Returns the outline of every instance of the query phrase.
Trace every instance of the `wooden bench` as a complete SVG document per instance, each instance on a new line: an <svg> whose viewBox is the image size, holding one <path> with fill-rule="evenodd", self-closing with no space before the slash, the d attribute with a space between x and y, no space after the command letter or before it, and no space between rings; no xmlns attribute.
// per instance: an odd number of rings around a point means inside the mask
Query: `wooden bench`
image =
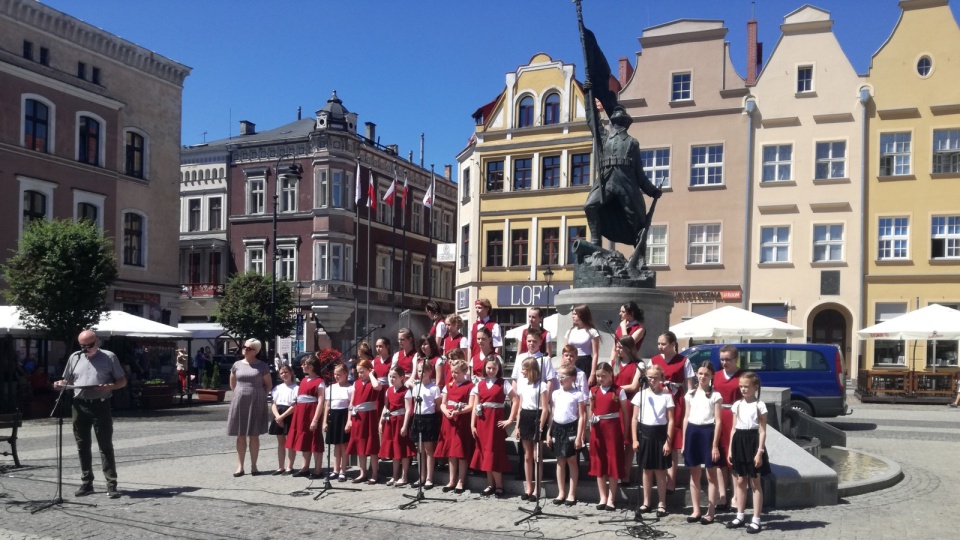
<svg viewBox="0 0 960 540"><path fill-rule="evenodd" d="M17 413L0 415L0 431L11 429L10 435L4 435L0 434L0 443L7 442L11 447L11 452L0 452L0 455L13 455L15 467L21 467L17 452L17 436L18 428L22 426L22 414L18 411Z"/></svg>

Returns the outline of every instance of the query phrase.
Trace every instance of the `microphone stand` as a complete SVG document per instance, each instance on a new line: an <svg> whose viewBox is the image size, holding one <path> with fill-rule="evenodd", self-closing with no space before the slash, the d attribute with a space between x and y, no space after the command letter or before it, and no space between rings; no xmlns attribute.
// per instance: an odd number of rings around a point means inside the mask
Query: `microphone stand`
<svg viewBox="0 0 960 540"><path fill-rule="evenodd" d="M82 506L96 507L96 504L63 500L62 492L63 484L62 478L63 468L63 412L60 408L61 402L66 403L63 398L68 385L64 384L61 388L49 417L56 415L57 419L56 444L57 451L56 455L57 459L57 476L56 491L54 496L50 501L40 504L31 511L32 515L55 506L61 508L66 504ZM69 379L72 381L75 364L71 371Z"/></svg>
<svg viewBox="0 0 960 540"><path fill-rule="evenodd" d="M641 505L642 495L642 486L644 465L642 461L640 452L638 447L635 458L638 465L638 481L636 485L638 490L635 509L633 518L606 520L599 520L598 524L627 523L635 523L639 524L632 527L627 527L629 534L633 535L632 530L636 528L642 530L652 530L652 526L648 525L646 520L643 516L639 509ZM640 404L638 414L638 423L642 423L643 405L644 401L642 392L645 386L649 389L649 383L645 375L641 375L640 384L638 391L641 396ZM634 537L645 538L652 538L656 536L646 534L642 535L638 534ZM658 522L660 518L656 517L651 521ZM634 429L632 425L632 418L630 429ZM663 501L664 505L667 503Z"/></svg>
<svg viewBox="0 0 960 540"><path fill-rule="evenodd" d="M307 490L314 489L320 490L313 500L318 500L331 491L335 490L342 491L361 491L360 489L347 487L333 486L330 480L331 464L330 459L333 452L331 443L327 442L327 474L324 475L324 484L320 487L308 487ZM332 387L328 387L329 394L329 398L325 397L325 407L329 407L332 400ZM329 409L325 409L325 414L329 419Z"/></svg>
<svg viewBox="0 0 960 540"><path fill-rule="evenodd" d="M529 509L522 507L518 507L518 510L528 515L515 522L515 526L530 520L542 517L548 517L577 520L577 516L556 514L543 512L543 508L540 503L540 498L542 479L540 474L543 464L543 453L540 424L541 411L540 407L541 403L540 391L544 383L545 373L543 368L544 362L544 355L539 356L540 375L536 394L537 428L535 432L535 443L534 454L535 456L533 473L534 477L535 505L533 509ZM518 396L521 401L522 404L522 398Z"/></svg>
<svg viewBox="0 0 960 540"><path fill-rule="evenodd" d="M401 494L405 498L411 499L411 501L397 507L401 510L406 510L415 508L418 503L426 501L446 502L455 503L459 501L455 499L451 499L431 497L426 497L424 493L424 485L426 477L426 472L424 468L425 453L423 443L423 435L422 430L418 430L418 487L417 494L412 496L407 494ZM422 413L422 403L423 399L420 395L424 386L422 380L418 383L417 392L415 399L415 411L414 420L418 414ZM412 377L416 374L416 360L414 366L414 373L410 376ZM426 362L430 360L424 359L420 361Z"/></svg>

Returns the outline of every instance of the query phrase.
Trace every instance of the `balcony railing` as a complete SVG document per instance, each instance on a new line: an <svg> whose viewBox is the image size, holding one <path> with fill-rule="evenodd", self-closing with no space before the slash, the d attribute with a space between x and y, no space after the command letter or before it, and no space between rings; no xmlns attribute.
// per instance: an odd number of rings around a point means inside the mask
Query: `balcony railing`
<svg viewBox="0 0 960 540"><path fill-rule="evenodd" d="M219 297L224 295L225 286L223 284L207 283L195 283L191 284L185 284L181 285L181 298L202 298Z"/></svg>

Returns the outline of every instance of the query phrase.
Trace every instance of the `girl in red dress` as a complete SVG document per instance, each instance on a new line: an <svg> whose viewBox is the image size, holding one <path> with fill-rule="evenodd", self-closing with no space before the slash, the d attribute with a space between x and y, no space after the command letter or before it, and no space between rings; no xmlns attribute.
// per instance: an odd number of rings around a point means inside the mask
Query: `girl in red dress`
<svg viewBox="0 0 960 540"><path fill-rule="evenodd" d="M502 473L510 471L510 466L506 453L506 427L515 422L520 402L509 381L504 380L502 376L502 367L498 357L492 355L485 360L484 369L486 378L475 384L471 392L471 431L477 443L469 467L487 472L488 485L481 493L482 497L495 494L498 499L503 497ZM511 415L504 421L504 404L507 397L512 401Z"/></svg>
<svg viewBox="0 0 960 540"><path fill-rule="evenodd" d="M405 384L409 387L413 385L415 366L418 360L418 356L412 331L408 328L401 328L398 332L398 343L399 351L393 355L392 365L401 367L406 375Z"/></svg>
<svg viewBox="0 0 960 540"><path fill-rule="evenodd" d="M664 385L669 387L675 404L674 411L673 433L671 438L673 450L672 457L672 465L668 471L667 490L674 491L676 483L676 473L679 455L678 449L683 448L683 432L682 428L685 409L683 394L694 389L695 383L695 373L689 360L678 353L678 345L676 336L673 332L667 331L658 337L658 349L660 353L651 359L651 365L658 365L664 372Z"/></svg>
<svg viewBox="0 0 960 540"><path fill-rule="evenodd" d="M415 455L415 448L409 435L410 431L410 424L413 413L413 403L409 389L402 384L406 375L400 366L394 366L390 371L388 378L390 385L386 392L386 402L382 412L379 430L382 438L379 453L379 458L392 460L393 466L393 475L386 486L406 487L411 458Z"/></svg>
<svg viewBox="0 0 960 540"><path fill-rule="evenodd" d="M614 346L614 352L616 358L613 364L614 374L614 384L624 390L628 399L627 412L628 416L632 417L633 411L633 405L629 402L641 388L640 382L645 370L645 365L638 356L636 343L631 335L626 335L617 339ZM626 476L621 480L621 484L625 487L631 486L632 470L635 453L632 444L626 444L624 448L624 471Z"/></svg>
<svg viewBox="0 0 960 540"><path fill-rule="evenodd" d="M418 343L419 359L425 359L434 369L435 378L434 380L439 388L442 388L446 382L447 376L443 358L441 355L435 339L429 335L422 335ZM415 379L419 379L415 371Z"/></svg>
<svg viewBox="0 0 960 540"><path fill-rule="evenodd" d="M452 350L461 350L463 354L463 358L466 359L469 353L469 346L466 337L462 334L463 322L461 318L456 313L447 317L447 332L442 341L442 351L445 356L449 354Z"/></svg>
<svg viewBox="0 0 960 540"><path fill-rule="evenodd" d="M452 490L457 494L463 494L468 470L468 460L473 456L474 442L470 426L470 393L474 386L468 376L468 369L462 350L454 349L448 355L447 365L451 380L444 386L439 408L443 416L441 425L440 436L435 452L435 458L448 458L449 480L443 491L448 492Z"/></svg>
<svg viewBox="0 0 960 540"><path fill-rule="evenodd" d="M384 402L386 391L389 385L388 380L388 375L392 365L392 353L390 340L386 337L381 337L375 342L376 352L376 357L371 360L374 374L377 378L380 384L380 393L378 399L378 410L381 410ZM357 350L362 350L365 346L369 351L369 346L366 342L362 342Z"/></svg>
<svg viewBox="0 0 960 540"><path fill-rule="evenodd" d="M488 359L495 358L498 362L502 364L493 347L492 332L488 329L484 327L480 327L477 332L477 340L480 349L478 353L473 355L471 362L472 375L474 384L476 384L485 377L485 366Z"/></svg>
<svg viewBox="0 0 960 540"><path fill-rule="evenodd" d="M321 477L322 455L324 450L323 433L319 423L324 411L324 404L323 399L325 388L322 377L317 373L319 366L319 360L314 356L308 356L301 361L305 376L300 383L290 429L286 442L286 448L302 452L303 462L301 469L292 475L298 477L308 476L312 479ZM314 472L310 472L311 457L314 461Z"/></svg>
<svg viewBox="0 0 960 540"><path fill-rule="evenodd" d="M630 301L620 307L619 315L621 320L614 333L615 340L625 336L630 336L634 340L636 352L639 356L639 350L645 337L644 318L644 313L634 301ZM617 353L612 350L610 364L614 363L617 357Z"/></svg>
<svg viewBox="0 0 960 540"><path fill-rule="evenodd" d="M613 383L613 369L609 363L603 362L597 366L597 376L598 384L590 389L590 413L591 417L590 450L590 465L589 474L597 478L600 501L596 508L600 510L615 510L617 490L617 480L625 477L623 458L624 435L629 420L626 395L624 391Z"/></svg>
<svg viewBox="0 0 960 540"><path fill-rule="evenodd" d="M351 397L350 412L345 431L350 433L350 440L347 447L348 455L357 455L360 473L353 483L359 483L366 482L370 484L377 484L378 454L380 445L378 425L378 413L377 404L379 396L380 384L373 372L371 362L367 360L360 360L357 365L357 379L354 384L354 391ZM368 481L366 465L368 455L371 460L370 476Z"/></svg>
<svg viewBox="0 0 960 540"><path fill-rule="evenodd" d="M714 376L713 388L722 397L722 405L720 421L720 433L719 450L722 460L717 464L720 469L718 476L718 486L719 496L716 508L717 512L726 512L736 505L735 499L727 497L727 487L735 495L734 484L731 479L731 464L726 458L727 452L730 447L730 433L735 421L731 409L733 403L740 399L739 380L742 373L738 366L739 360L739 353L735 346L727 344L720 348L719 357L722 369Z"/></svg>

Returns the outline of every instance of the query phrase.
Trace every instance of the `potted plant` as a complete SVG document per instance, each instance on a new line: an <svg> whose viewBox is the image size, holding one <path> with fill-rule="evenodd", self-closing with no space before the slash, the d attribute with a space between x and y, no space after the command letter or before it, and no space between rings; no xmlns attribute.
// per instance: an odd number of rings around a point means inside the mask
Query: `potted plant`
<svg viewBox="0 0 960 540"><path fill-rule="evenodd" d="M161 408L171 406L174 392L174 386L162 379L158 378L144 382L141 388L141 407L148 409Z"/></svg>
<svg viewBox="0 0 960 540"><path fill-rule="evenodd" d="M226 391L221 389L220 372L219 366L214 363L212 372L203 374L203 388L196 390L199 401L207 401L224 402Z"/></svg>

